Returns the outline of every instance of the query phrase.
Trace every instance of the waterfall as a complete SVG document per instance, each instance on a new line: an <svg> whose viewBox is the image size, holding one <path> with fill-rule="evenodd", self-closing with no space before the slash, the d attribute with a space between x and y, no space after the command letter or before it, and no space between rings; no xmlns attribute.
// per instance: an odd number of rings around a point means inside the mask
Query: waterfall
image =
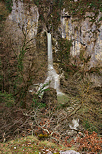
<svg viewBox="0 0 102 154"><path fill-rule="evenodd" d="M52 48L51 35L50 33L47 33L47 37L48 51L48 69L52 66L53 68L53 63L52 52Z"/></svg>
<svg viewBox="0 0 102 154"><path fill-rule="evenodd" d="M48 52L48 76L44 83L45 84L49 82L49 86L55 89L56 89L57 93L58 94L62 94L60 91L59 76L56 72L53 66L53 60L52 51L52 47L51 34L49 33L47 33L47 38Z"/></svg>
<svg viewBox="0 0 102 154"><path fill-rule="evenodd" d="M45 88L51 87L55 89L56 89L57 95L64 95L60 90L59 86L60 88L59 76L56 72L53 66L53 58L52 54L53 56L52 51L52 47L51 34L49 33L47 33L47 40L48 54L48 71L47 78L43 84L41 82L37 91L38 92L42 89L47 89ZM28 91L30 92L34 91L32 90ZM47 86L43 87L45 86L43 85L49 85ZM43 93L42 91L42 93L41 96Z"/></svg>

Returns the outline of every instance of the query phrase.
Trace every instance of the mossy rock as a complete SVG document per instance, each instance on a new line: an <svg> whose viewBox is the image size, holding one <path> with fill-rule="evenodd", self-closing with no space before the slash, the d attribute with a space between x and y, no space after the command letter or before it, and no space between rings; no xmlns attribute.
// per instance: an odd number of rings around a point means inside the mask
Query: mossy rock
<svg viewBox="0 0 102 154"><path fill-rule="evenodd" d="M50 107L48 106L53 107L57 102L57 93L55 89L50 87L49 86L48 90L45 91L43 96L42 99L42 103L46 104L47 107Z"/></svg>
<svg viewBox="0 0 102 154"><path fill-rule="evenodd" d="M39 134L38 137L39 140L45 140L50 136L47 134Z"/></svg>

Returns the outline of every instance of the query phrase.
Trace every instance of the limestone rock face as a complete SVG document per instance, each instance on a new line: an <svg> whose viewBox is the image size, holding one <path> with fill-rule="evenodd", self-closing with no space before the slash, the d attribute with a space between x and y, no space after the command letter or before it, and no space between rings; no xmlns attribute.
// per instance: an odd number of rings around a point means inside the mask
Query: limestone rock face
<svg viewBox="0 0 102 154"><path fill-rule="evenodd" d="M50 87L46 90L48 91L45 91L43 96L42 101L44 103L49 107L52 107L56 104L57 100L57 94L56 90Z"/></svg>
<svg viewBox="0 0 102 154"><path fill-rule="evenodd" d="M18 23L19 28L23 29L21 28L25 29L25 30L28 34L30 39L34 37L37 33L38 23L39 15L37 6L36 6L32 4L23 3L23 2L19 0L17 1L13 0L13 5L11 14L9 15L8 20L12 20L11 21L16 23L17 25ZM28 32L29 30L29 34Z"/></svg>
<svg viewBox="0 0 102 154"><path fill-rule="evenodd" d="M93 67L97 67L97 65L100 69L101 75L102 73L102 68L101 70L102 64L102 20L98 20L101 18L102 14L102 12L98 12L100 13L96 17L94 12L86 12L84 17L80 19L78 18L80 17L73 17L67 12L66 12L64 8L63 11L61 13L61 24L59 28L60 33L64 39L71 40L72 42L72 46L70 49L70 53L71 57L70 59L71 63L78 65L83 66L83 62L81 61L80 63L80 54L83 53L84 57L87 58L88 56L91 57L87 64L88 68L89 69ZM94 83L96 87L97 86L101 86L102 85L102 81L101 76L97 74L92 74L94 75L90 75L90 81Z"/></svg>
<svg viewBox="0 0 102 154"><path fill-rule="evenodd" d="M62 38L65 38L69 40L72 40L72 43L73 45L71 49L71 55L74 56L79 55L81 50L85 50L87 55L91 55L91 59L90 64L91 67L96 66L94 65L98 62L96 61L101 61L102 63L102 21L99 21L100 17L102 16L102 12L99 12L98 16L96 18L95 22L94 22L90 19L94 18L95 14L92 12L86 12L85 17L84 19L80 20L79 19L79 18L68 15L68 11L66 14L65 9L63 9L61 19L61 30L60 30L62 34ZM66 15L67 13L67 17Z"/></svg>

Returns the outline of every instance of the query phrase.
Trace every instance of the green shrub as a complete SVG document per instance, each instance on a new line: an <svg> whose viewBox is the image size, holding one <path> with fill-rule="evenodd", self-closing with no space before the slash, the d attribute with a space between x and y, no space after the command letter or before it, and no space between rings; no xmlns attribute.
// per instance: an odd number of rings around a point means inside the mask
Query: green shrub
<svg viewBox="0 0 102 154"><path fill-rule="evenodd" d="M44 107L45 109L46 104L40 102L38 98L36 96L34 99L33 97L33 102L35 103L32 103L32 107L37 108L38 107L39 108L43 108Z"/></svg>
<svg viewBox="0 0 102 154"><path fill-rule="evenodd" d="M91 123L87 120L86 119L83 123L83 125L86 131L87 129L89 132L93 132L93 131L97 132L97 128Z"/></svg>
<svg viewBox="0 0 102 154"><path fill-rule="evenodd" d="M5 92L4 93L0 92L0 103L4 103L6 105L4 106L11 107L15 104L15 100L12 94L9 94Z"/></svg>
<svg viewBox="0 0 102 154"><path fill-rule="evenodd" d="M10 13L12 10L12 4L13 6L12 0L4 0L5 3L7 8L9 11Z"/></svg>

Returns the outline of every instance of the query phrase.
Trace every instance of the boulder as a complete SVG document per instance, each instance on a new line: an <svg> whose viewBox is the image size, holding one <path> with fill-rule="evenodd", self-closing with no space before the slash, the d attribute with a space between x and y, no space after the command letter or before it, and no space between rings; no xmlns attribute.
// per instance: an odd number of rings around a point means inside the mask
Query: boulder
<svg viewBox="0 0 102 154"><path fill-rule="evenodd" d="M57 93L55 89L50 87L47 89L46 90L43 95L42 99L42 103L46 104L47 107L54 107L57 102Z"/></svg>
<svg viewBox="0 0 102 154"><path fill-rule="evenodd" d="M63 151L65 152L60 151L60 154L80 154L80 153L73 150L66 150L68 151Z"/></svg>

